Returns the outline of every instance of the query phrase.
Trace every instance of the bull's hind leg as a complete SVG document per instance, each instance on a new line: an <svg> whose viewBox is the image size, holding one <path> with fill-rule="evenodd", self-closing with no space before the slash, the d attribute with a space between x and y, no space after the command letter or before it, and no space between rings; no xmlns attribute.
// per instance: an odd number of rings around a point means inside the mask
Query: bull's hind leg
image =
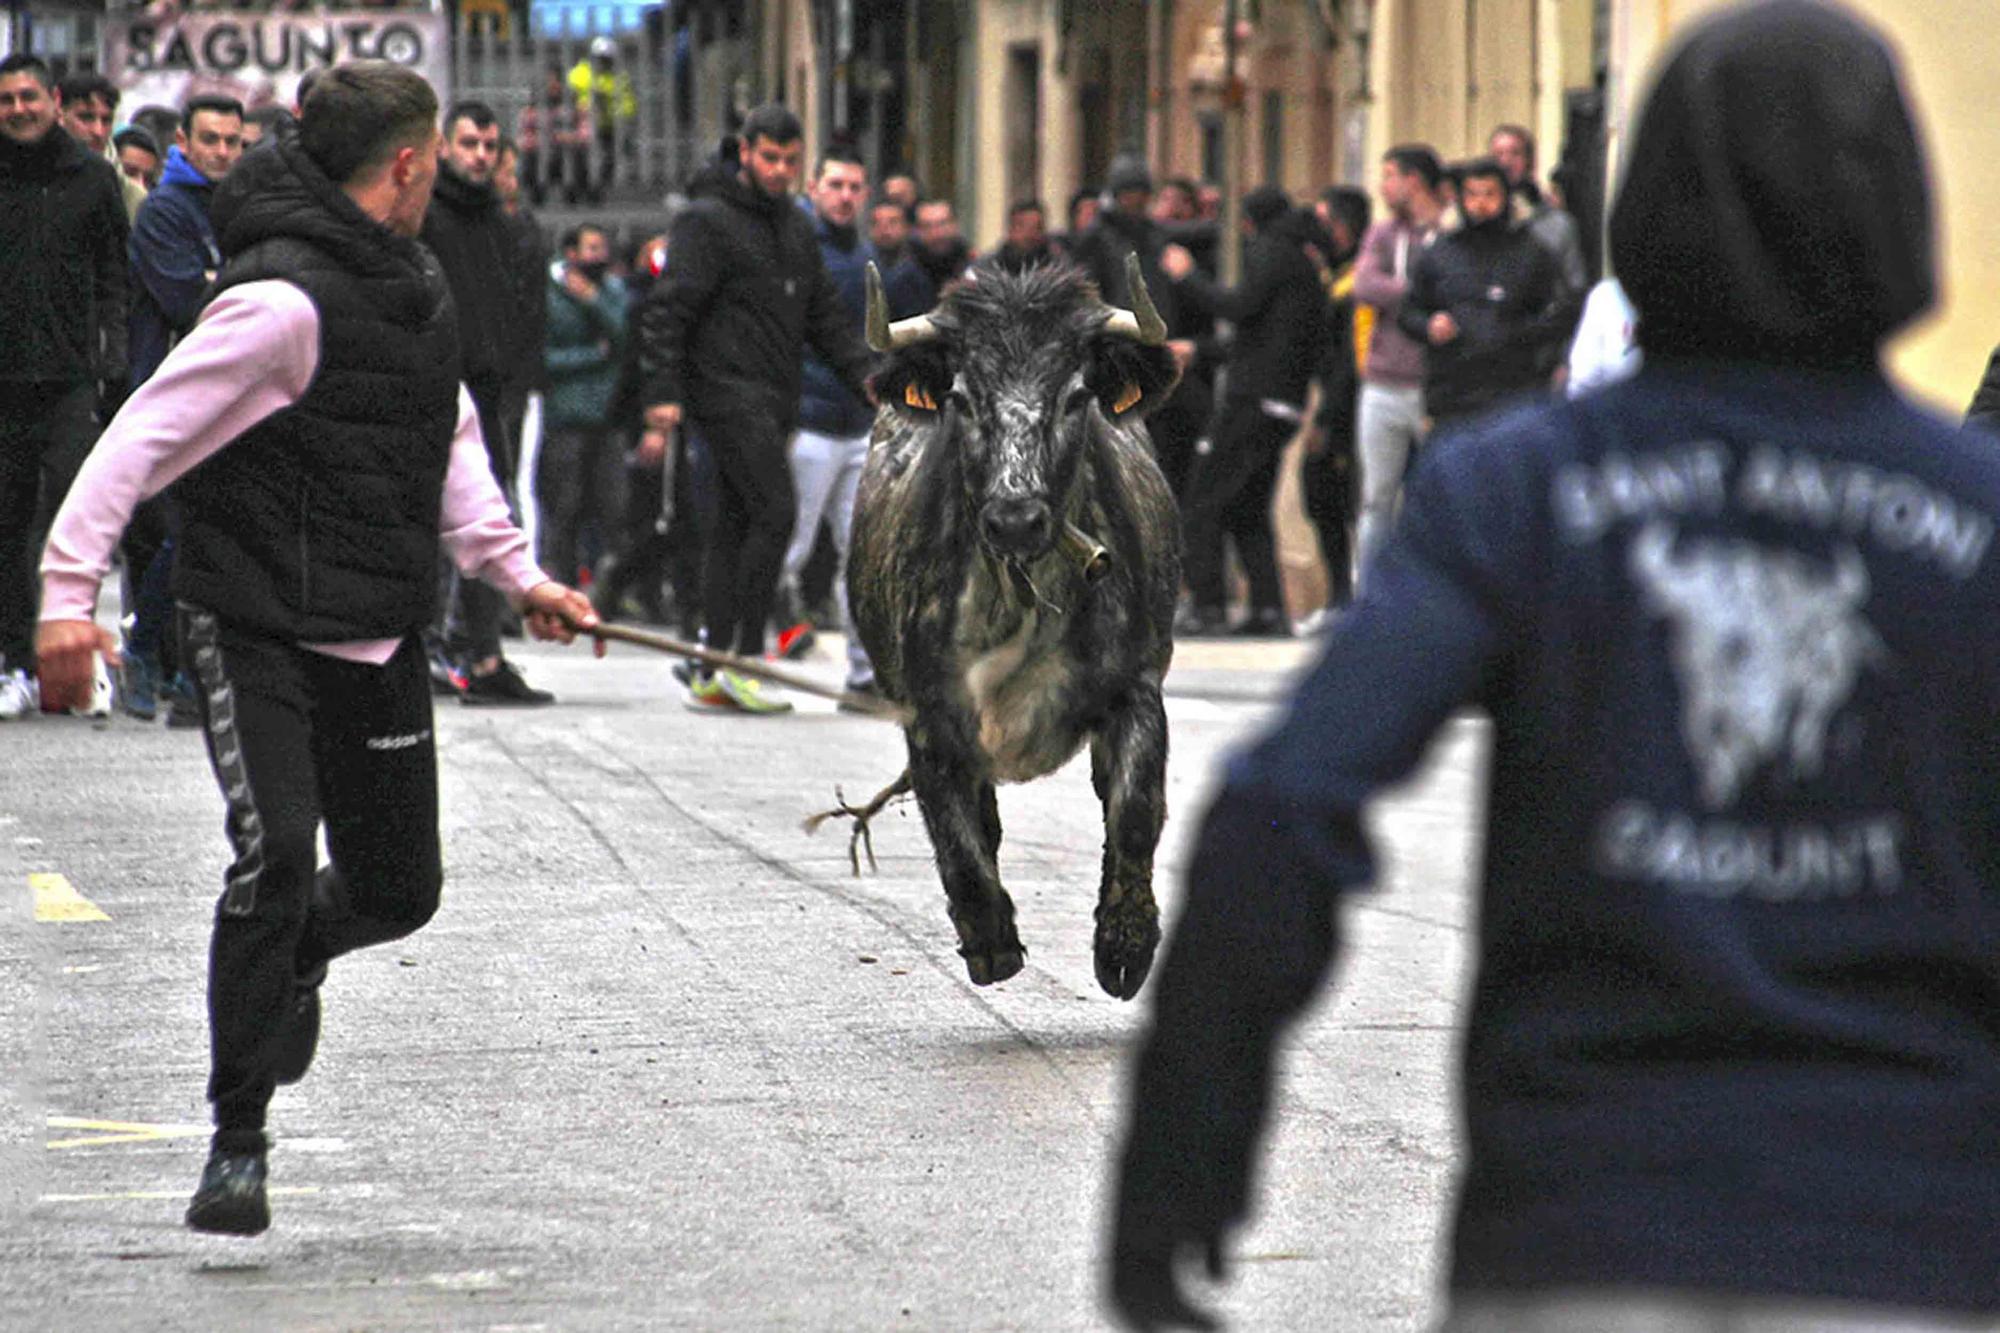
<svg viewBox="0 0 2000 1333"><path fill-rule="evenodd" d="M1126 1001L1136 996L1150 970L1161 935L1152 884L1153 859L1165 817L1166 718L1158 685L1141 686L1092 738L1092 782L1104 807L1106 829L1103 866L1094 945L1095 970L1102 989Z"/></svg>
<svg viewBox="0 0 2000 1333"><path fill-rule="evenodd" d="M1000 830L993 785L967 769L967 761L952 754L971 755L972 749L922 744L913 734L910 744L911 778L935 854L970 980L978 986L1003 981L1021 971L1026 953L1016 930L1014 904L999 882L996 856Z"/></svg>

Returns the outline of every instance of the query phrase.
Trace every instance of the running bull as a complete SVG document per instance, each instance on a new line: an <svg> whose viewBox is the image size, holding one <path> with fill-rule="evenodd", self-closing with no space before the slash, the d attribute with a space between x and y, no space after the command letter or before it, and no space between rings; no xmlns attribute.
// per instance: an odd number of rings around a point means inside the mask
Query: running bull
<svg viewBox="0 0 2000 1333"><path fill-rule="evenodd" d="M876 273L869 271L869 342L888 357L872 382L881 407L860 486L848 572L851 613L884 693L904 707L909 768L866 812L913 788L929 833L970 980L984 986L1020 972L1026 953L996 867L1001 838L995 784L1033 780L1059 769L1087 743L1106 830L1094 949L1097 978L1106 992L1130 1000L1143 985L1160 937L1151 866L1163 822L1167 734L1161 686L1172 652L1170 625L1180 577L1177 506L1152 454L1142 417L1164 401L1179 375L1143 281L1132 272L1135 311L1106 307L1088 281L1069 268L1036 267L1014 276L983 266L930 314L890 324Z"/></svg>

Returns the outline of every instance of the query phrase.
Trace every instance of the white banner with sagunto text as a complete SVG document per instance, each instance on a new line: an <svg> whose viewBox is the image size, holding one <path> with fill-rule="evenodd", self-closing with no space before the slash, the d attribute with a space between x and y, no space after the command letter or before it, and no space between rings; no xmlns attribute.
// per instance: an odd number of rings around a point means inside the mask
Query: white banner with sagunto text
<svg viewBox="0 0 2000 1333"><path fill-rule="evenodd" d="M442 104L449 104L450 37L447 17L437 12L390 10L183 13L159 18L113 18L106 23L104 73L122 90L121 112L127 116L142 105L157 104L179 108L193 95L218 94L235 97L249 109L270 103L292 106L299 81L306 72L351 60L380 59L410 67L430 81Z"/></svg>

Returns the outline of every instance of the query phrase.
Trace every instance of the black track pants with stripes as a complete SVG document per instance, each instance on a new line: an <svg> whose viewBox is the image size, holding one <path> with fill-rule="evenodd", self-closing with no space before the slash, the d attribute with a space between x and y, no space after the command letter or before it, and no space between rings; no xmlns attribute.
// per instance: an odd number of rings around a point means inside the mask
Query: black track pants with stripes
<svg viewBox="0 0 2000 1333"><path fill-rule="evenodd" d="M413 634L384 666L346 661L296 645L240 633L208 611L184 605L180 613L182 660L198 684L211 763L225 799L227 833L233 855L215 917L208 992L212 1063L208 1091L220 1146L257 1148L274 1083L269 1069L298 978L347 951L408 935L435 912L441 883L436 764L428 673L420 641ZM317 866L317 836L323 824L331 865Z"/></svg>

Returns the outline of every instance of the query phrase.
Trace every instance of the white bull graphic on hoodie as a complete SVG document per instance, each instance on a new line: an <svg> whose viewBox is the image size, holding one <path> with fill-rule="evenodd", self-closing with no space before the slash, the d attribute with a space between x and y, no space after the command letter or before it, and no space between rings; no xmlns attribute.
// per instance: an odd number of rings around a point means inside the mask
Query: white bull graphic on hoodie
<svg viewBox="0 0 2000 1333"><path fill-rule="evenodd" d="M1758 765L1786 758L1794 778L1812 777L1821 770L1830 718L1852 693L1861 667L1882 653L1881 641L1858 611L1870 592L1867 571L1857 552L1844 548L1829 571L1795 552L1765 549L1742 541L1694 540L1677 553L1672 527L1656 521L1642 531L1631 548L1631 566L1651 609L1672 621L1672 658L1682 693L1682 733L1699 772L1702 796L1711 809L1728 805Z"/></svg>

